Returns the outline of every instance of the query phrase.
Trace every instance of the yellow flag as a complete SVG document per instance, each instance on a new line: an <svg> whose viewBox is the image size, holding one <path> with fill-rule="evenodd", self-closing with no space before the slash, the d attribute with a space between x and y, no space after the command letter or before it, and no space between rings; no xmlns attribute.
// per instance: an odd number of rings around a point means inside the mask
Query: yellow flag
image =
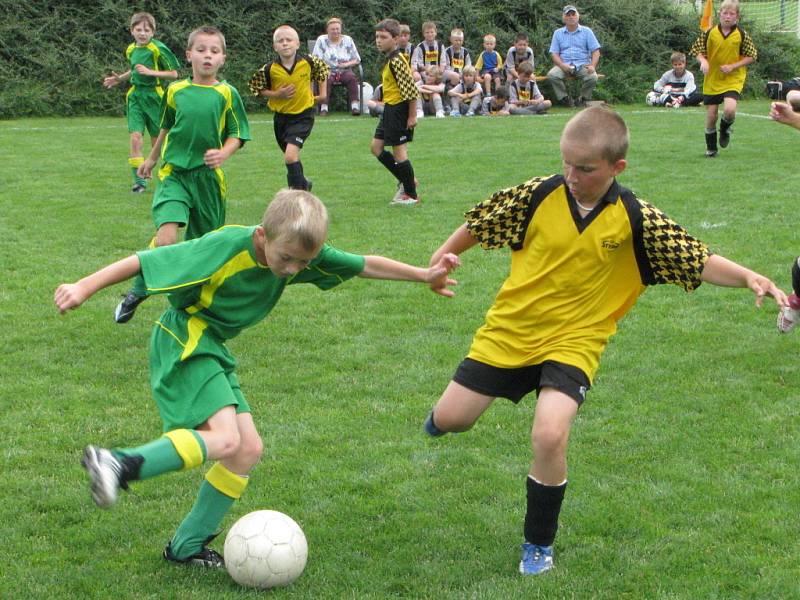
<svg viewBox="0 0 800 600"><path fill-rule="evenodd" d="M706 0L705 6L703 12L700 22L700 26L701 30L706 31L710 29L713 25L713 0Z"/></svg>

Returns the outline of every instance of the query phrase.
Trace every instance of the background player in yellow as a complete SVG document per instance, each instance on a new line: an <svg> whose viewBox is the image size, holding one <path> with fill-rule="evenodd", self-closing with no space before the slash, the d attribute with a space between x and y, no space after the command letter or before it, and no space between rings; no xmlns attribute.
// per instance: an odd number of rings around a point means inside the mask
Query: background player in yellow
<svg viewBox="0 0 800 600"><path fill-rule="evenodd" d="M719 139L719 147L725 148L729 144L738 101L745 82L747 71L746 67L757 59L757 50L750 36L738 24L740 12L738 0L724 0L720 7L719 17L720 21L719 25L704 32L694 43L690 51L697 57L701 70L704 75L703 88L703 102L707 108L705 127L706 149L706 157L712 158L718 155L716 124L719 104L723 104L723 114L720 120Z"/></svg>
<svg viewBox="0 0 800 600"><path fill-rule="evenodd" d="M225 224L227 184L221 165L250 138L249 124L242 100L237 90L226 82L218 79L218 72L226 60L226 45L224 36L216 27L204 26L193 31L188 38L186 56L192 67L193 77L173 83L168 89L162 101L160 126L161 130L150 154L139 169L139 176L149 177L160 155L164 163L158 173L160 184L153 199L152 213L156 234L152 244L158 246L174 244L178 239L178 229L186 227L185 239L194 239ZM142 277L137 277L132 287L115 309L116 323L126 323L132 318L137 307L146 297Z"/></svg>
<svg viewBox="0 0 800 600"><path fill-rule="evenodd" d="M154 140L159 132L159 112L163 90L160 80L175 80L178 76L179 63L174 54L161 42L153 38L156 28L155 19L149 12L137 12L130 19L130 31L135 41L127 47L125 54L130 66L128 70L122 73L113 72L103 80L103 85L110 89L125 81L130 81L131 85L126 95L126 113L130 142L129 163L133 178L132 192L139 193L146 191L146 181L137 174L138 167L144 162L143 153L143 135L146 130Z"/></svg>
<svg viewBox="0 0 800 600"><path fill-rule="evenodd" d="M292 189L310 190L313 184L305 176L300 156L300 152L311 133L314 123L315 103L324 103L327 99L326 83L330 70L327 64L318 57L299 53L300 41L297 32L290 26L280 26L273 33L273 47L280 58L263 66L252 76L249 87L254 95L268 98L268 106L274 112L273 129L276 140L283 153L287 172L287 184ZM315 97L312 86L316 82L320 93Z"/></svg>
<svg viewBox="0 0 800 600"><path fill-rule="evenodd" d="M787 296L767 278L712 252L660 211L617 183L616 178L627 166L628 130L622 118L608 108L594 107L581 111L566 124L560 143L564 175L540 176L514 187L501 190L466 213L466 220L430 258L434 265L447 253L460 254L479 243L485 248L511 247L511 270L455 375L424 423L425 432L433 436L468 430L498 396L517 402L534 389L538 394L531 432L533 458L526 481L527 499L520 573L542 574L553 566L553 545L567 482L566 448L572 423L592 383L602 353L618 322L649 284L674 283L689 291L706 282L722 286L750 288L760 306L765 295L771 295L781 308L787 305Z"/></svg>

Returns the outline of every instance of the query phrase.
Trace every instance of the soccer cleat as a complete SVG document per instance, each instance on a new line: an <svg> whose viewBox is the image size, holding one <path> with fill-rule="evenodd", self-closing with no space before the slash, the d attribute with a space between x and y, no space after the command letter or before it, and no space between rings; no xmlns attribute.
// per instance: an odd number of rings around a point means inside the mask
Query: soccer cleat
<svg viewBox="0 0 800 600"><path fill-rule="evenodd" d="M460 117L462 116L459 110L453 110L450 112L450 116L453 117Z"/></svg>
<svg viewBox="0 0 800 600"><path fill-rule="evenodd" d="M787 333L795 327L800 320L800 310L795 310L789 307L783 307L778 315L776 324L779 331L783 333Z"/></svg>
<svg viewBox="0 0 800 600"><path fill-rule="evenodd" d="M425 116L423 111L422 110L418 110L417 109L416 114L417 119L421 119Z"/></svg>
<svg viewBox="0 0 800 600"><path fill-rule="evenodd" d="M133 291L129 291L123 298L117 306L115 310L114 317L115 323L122 324L129 322L133 317L136 309L146 298L146 296L138 296Z"/></svg>
<svg viewBox="0 0 800 600"><path fill-rule="evenodd" d="M90 445L85 448L81 462L82 466L86 469L91 481L91 494L96 505L102 508L108 508L116 502L120 488L127 489L127 484L123 478L124 466L109 450Z"/></svg>
<svg viewBox="0 0 800 600"><path fill-rule="evenodd" d="M419 198L412 197L403 191L398 195L397 194L389 204L396 205L414 205L419 203Z"/></svg>
<svg viewBox="0 0 800 600"><path fill-rule="evenodd" d="M540 546L526 542L522 544L522 558L519 564L519 572L524 575L539 575L553 568L553 546Z"/></svg>
<svg viewBox="0 0 800 600"><path fill-rule="evenodd" d="M475 116L475 112L471 110L469 110L466 114L467 117L471 117Z"/></svg>
<svg viewBox="0 0 800 600"><path fill-rule="evenodd" d="M200 551L193 555L183 559L178 558L172 553L171 546L171 542L166 545L162 554L164 559L172 563L198 566L206 568L224 568L225 565L223 556L218 552L206 546L216 535L209 537Z"/></svg>
<svg viewBox="0 0 800 600"><path fill-rule="evenodd" d="M729 145L731 132L733 132L731 126L727 130L721 129L719 133L719 145L721 148L725 148Z"/></svg>
<svg viewBox="0 0 800 600"><path fill-rule="evenodd" d="M132 186L131 191L133 193L142 193L146 192L146 186L142 184L138 183L136 183Z"/></svg>
<svg viewBox="0 0 800 600"><path fill-rule="evenodd" d="M432 437L438 437L446 434L448 432L440 430L434 423L433 420L433 410L431 410L427 416L423 424L423 428L426 434Z"/></svg>
<svg viewBox="0 0 800 600"><path fill-rule="evenodd" d="M435 112L435 117L438 118L444 118L445 116L444 112L442 110Z"/></svg>
<svg viewBox="0 0 800 600"><path fill-rule="evenodd" d="M716 150L706 150L705 155L705 157L710 158L714 158L718 156L718 151Z"/></svg>

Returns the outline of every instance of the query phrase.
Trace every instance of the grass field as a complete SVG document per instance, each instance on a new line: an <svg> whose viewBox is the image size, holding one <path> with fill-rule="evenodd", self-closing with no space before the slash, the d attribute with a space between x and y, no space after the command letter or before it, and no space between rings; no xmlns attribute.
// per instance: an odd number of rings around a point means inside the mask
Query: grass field
<svg viewBox="0 0 800 600"><path fill-rule="evenodd" d="M571 435L569 485L556 544L556 569L539 579L517 575L533 400L515 406L500 399L471 432L429 440L420 425L460 361L508 269L508 252L474 249L464 255L456 298L444 300L420 285L356 280L325 294L308 285L290 288L268 320L229 343L266 448L246 493L224 524L261 507L284 511L301 523L311 550L306 572L293 586L268 593L273 598L682 599L799 598L800 520L798 334L778 335L773 303L756 310L750 292L704 286L690 295L673 286L650 289L621 323ZM152 233L148 195L130 195L126 161L127 133L122 119L85 118L0 121L3 174L0 190L0 320L4 342L0 383L0 598L257 598L265 594L236 587L225 573L176 568L159 558L162 549L193 500L204 469L139 482L108 512L93 507L79 459L85 444L136 445L159 435L160 421L146 383L150 324L165 306L163 297L146 302L129 325L114 325L111 314L124 285L101 292L78 311L59 317L51 299L55 288L144 246ZM368 151L375 120L341 116L318 121L302 158L315 190L331 209L331 241L340 248L423 263L461 221L463 211L496 189L559 170L558 137L569 113L556 111L545 117L422 120L410 150L424 202L418 207L389 207L394 182ZM666 212L717 251L762 272L788 289L790 260L798 253L796 153L800 133L766 120L767 102L743 102L731 144L715 161L703 158L703 110L618 107L631 127L630 164L619 180ZM267 113L251 114L253 140L226 165L230 186L229 223L256 223L273 192L286 182Z"/></svg>

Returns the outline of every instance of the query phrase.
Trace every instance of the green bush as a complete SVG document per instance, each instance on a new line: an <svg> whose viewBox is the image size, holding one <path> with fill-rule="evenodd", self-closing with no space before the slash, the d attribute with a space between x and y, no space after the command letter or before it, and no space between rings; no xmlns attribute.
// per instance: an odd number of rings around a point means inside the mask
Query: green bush
<svg viewBox="0 0 800 600"><path fill-rule="evenodd" d="M482 34L490 32L498 37L498 50L504 52L512 44L517 31L527 32L536 55L537 72L543 73L552 65L547 52L553 30L561 25L561 0L485 0L474 2L459 0L363 0L358 3L342 0L319 0L311 12L307 3L291 2L250 3L244 0L186 3L163 0L145 0L136 8L153 13L158 23L157 36L181 57L189 31L202 24L215 24L226 34L229 58L221 74L240 90L250 111L264 104L248 96L247 83L252 72L271 57L271 32L278 24L289 23L300 32L303 47L323 31L326 19L333 14L343 18L346 33L354 37L363 59L366 79L374 83L378 78L381 58L373 45L373 25L385 16L394 16L412 27L412 40L421 40L420 23L431 19L439 25L440 39L447 40L451 27L464 28L467 46L476 57L482 48ZM104 73L127 68L123 52L131 40L127 24L133 9L123 0L86 0L78 11L76 3L52 0L23 3L0 0L0 11L13 17L0 20L0 118L53 115L119 115L123 107L121 90L104 91L101 82ZM597 96L613 102L640 101L648 87L668 66L670 52L677 49L687 51L699 32L696 15L676 12L672 0L596 0L582 12L582 23L593 28L604 48L599 70L607 76L598 87ZM752 67L746 92L751 95L762 94L766 79L794 77L800 70L800 47L795 38L787 35L760 33L745 22L759 48L760 60ZM690 68L697 73L696 63L690 59Z"/></svg>

